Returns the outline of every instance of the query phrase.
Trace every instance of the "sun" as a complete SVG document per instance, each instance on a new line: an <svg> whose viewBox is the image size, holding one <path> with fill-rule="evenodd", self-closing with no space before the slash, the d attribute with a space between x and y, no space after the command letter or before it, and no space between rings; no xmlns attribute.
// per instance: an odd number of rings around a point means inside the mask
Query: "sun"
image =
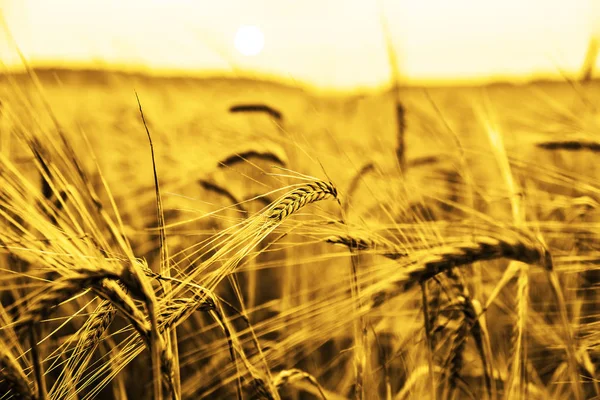
<svg viewBox="0 0 600 400"><path fill-rule="evenodd" d="M264 35L260 29L256 26L250 25L243 25L239 27L235 36L234 44L237 51L245 56L254 56L259 54L262 50L264 46Z"/></svg>

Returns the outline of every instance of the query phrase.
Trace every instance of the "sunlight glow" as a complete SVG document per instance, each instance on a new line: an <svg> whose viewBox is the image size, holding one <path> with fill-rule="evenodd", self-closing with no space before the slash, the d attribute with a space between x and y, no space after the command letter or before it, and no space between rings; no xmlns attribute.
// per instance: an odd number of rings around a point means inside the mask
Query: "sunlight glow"
<svg viewBox="0 0 600 400"><path fill-rule="evenodd" d="M264 35L258 27L250 25L241 25L239 28L235 36L234 44L237 51L246 56L256 56L261 52L264 46Z"/></svg>
<svg viewBox="0 0 600 400"><path fill-rule="evenodd" d="M381 21L385 16L396 57L400 79L409 84L510 81L561 77L561 73L580 76L591 36L600 37L600 0L505 0L500 2L475 0L375 0L308 0L297 2L271 0L202 2L183 0L0 0L2 14L12 34L31 63L44 66L101 68L105 67L158 73L225 74L233 73L264 74L301 81L318 86L337 87L375 86L388 83L391 73ZM0 60L5 64L19 65L18 56L0 34Z"/></svg>

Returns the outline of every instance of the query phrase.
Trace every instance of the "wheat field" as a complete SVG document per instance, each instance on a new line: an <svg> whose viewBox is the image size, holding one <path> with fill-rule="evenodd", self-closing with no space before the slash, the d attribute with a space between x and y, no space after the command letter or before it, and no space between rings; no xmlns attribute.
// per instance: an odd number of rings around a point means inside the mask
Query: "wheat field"
<svg viewBox="0 0 600 400"><path fill-rule="evenodd" d="M521 399L588 399L600 397L596 368L600 358L598 323L600 183L597 177L600 82L544 82L465 87L408 87L349 93L326 93L263 80L212 78L164 78L108 72L39 69L20 74L5 74L0 80L0 400L8 399Z"/></svg>

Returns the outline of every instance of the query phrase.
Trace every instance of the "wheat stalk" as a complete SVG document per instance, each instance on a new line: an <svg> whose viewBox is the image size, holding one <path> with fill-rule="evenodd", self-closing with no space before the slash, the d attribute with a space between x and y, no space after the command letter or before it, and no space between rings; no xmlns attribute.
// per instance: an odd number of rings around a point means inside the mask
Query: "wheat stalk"
<svg viewBox="0 0 600 400"><path fill-rule="evenodd" d="M527 321L527 314L529 291L529 283L527 278L528 268L520 268L517 283L517 318L511 337L512 347L513 351L511 355L509 364L512 365L511 376L506 389L507 394L512 398L527 399L527 370L526 366L527 352L525 329Z"/></svg>

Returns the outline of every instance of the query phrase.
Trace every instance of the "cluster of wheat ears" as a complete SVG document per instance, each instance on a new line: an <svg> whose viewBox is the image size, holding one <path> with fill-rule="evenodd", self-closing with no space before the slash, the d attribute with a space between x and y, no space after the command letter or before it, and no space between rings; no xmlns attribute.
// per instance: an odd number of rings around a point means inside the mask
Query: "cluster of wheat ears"
<svg viewBox="0 0 600 400"><path fill-rule="evenodd" d="M5 105L2 117L11 119L11 134L18 143L21 155L0 153L0 243L2 275L0 290L0 399L153 398L332 398L566 398L584 399L600 395L595 368L598 355L593 286L580 277L593 273L597 258L592 239L597 226L585 223L585 213L596 208L600 187L592 181L555 169L543 175L549 183L577 186L579 192L553 208L567 214L584 209L569 221L529 221L522 212L525 188L519 191L512 170L523 166L496 148L506 186L511 217L500 222L459 203L453 207L467 217L451 221L421 217L374 226L349 218L351 201L360 181L375 170L370 164L360 170L344 192L327 179L313 178L287 170L280 176L301 181L255 197L265 206L253 213L224 186L196 176L203 188L229 199L235 206L222 208L237 215L231 224L176 252L169 251L171 227L165 217L158 162L153 163L155 224L145 237L153 251L137 254L129 229L91 148L75 150L70 137L55 120L50 127L36 124L37 115L11 114L10 105ZM294 281L276 280L288 293L264 302L246 297L277 290L257 274L279 261L287 272L307 267L316 260L325 261L338 276L331 284L320 284L314 275L302 290L293 291ZM254 152L225 158L220 165L249 160L252 156L282 163L278 154ZM540 143L542 149L573 149L574 141ZM293 251L305 246L323 250L315 258ZM327 218L310 212L329 201ZM570 247L560 245L567 235L576 243ZM19 162L19 156L32 160L25 169ZM151 132L146 128L150 149L154 160ZM267 256L279 252L285 256L272 261ZM140 105L141 128L146 126ZM306 361L314 351L321 355ZM380 204L384 214L390 205Z"/></svg>

